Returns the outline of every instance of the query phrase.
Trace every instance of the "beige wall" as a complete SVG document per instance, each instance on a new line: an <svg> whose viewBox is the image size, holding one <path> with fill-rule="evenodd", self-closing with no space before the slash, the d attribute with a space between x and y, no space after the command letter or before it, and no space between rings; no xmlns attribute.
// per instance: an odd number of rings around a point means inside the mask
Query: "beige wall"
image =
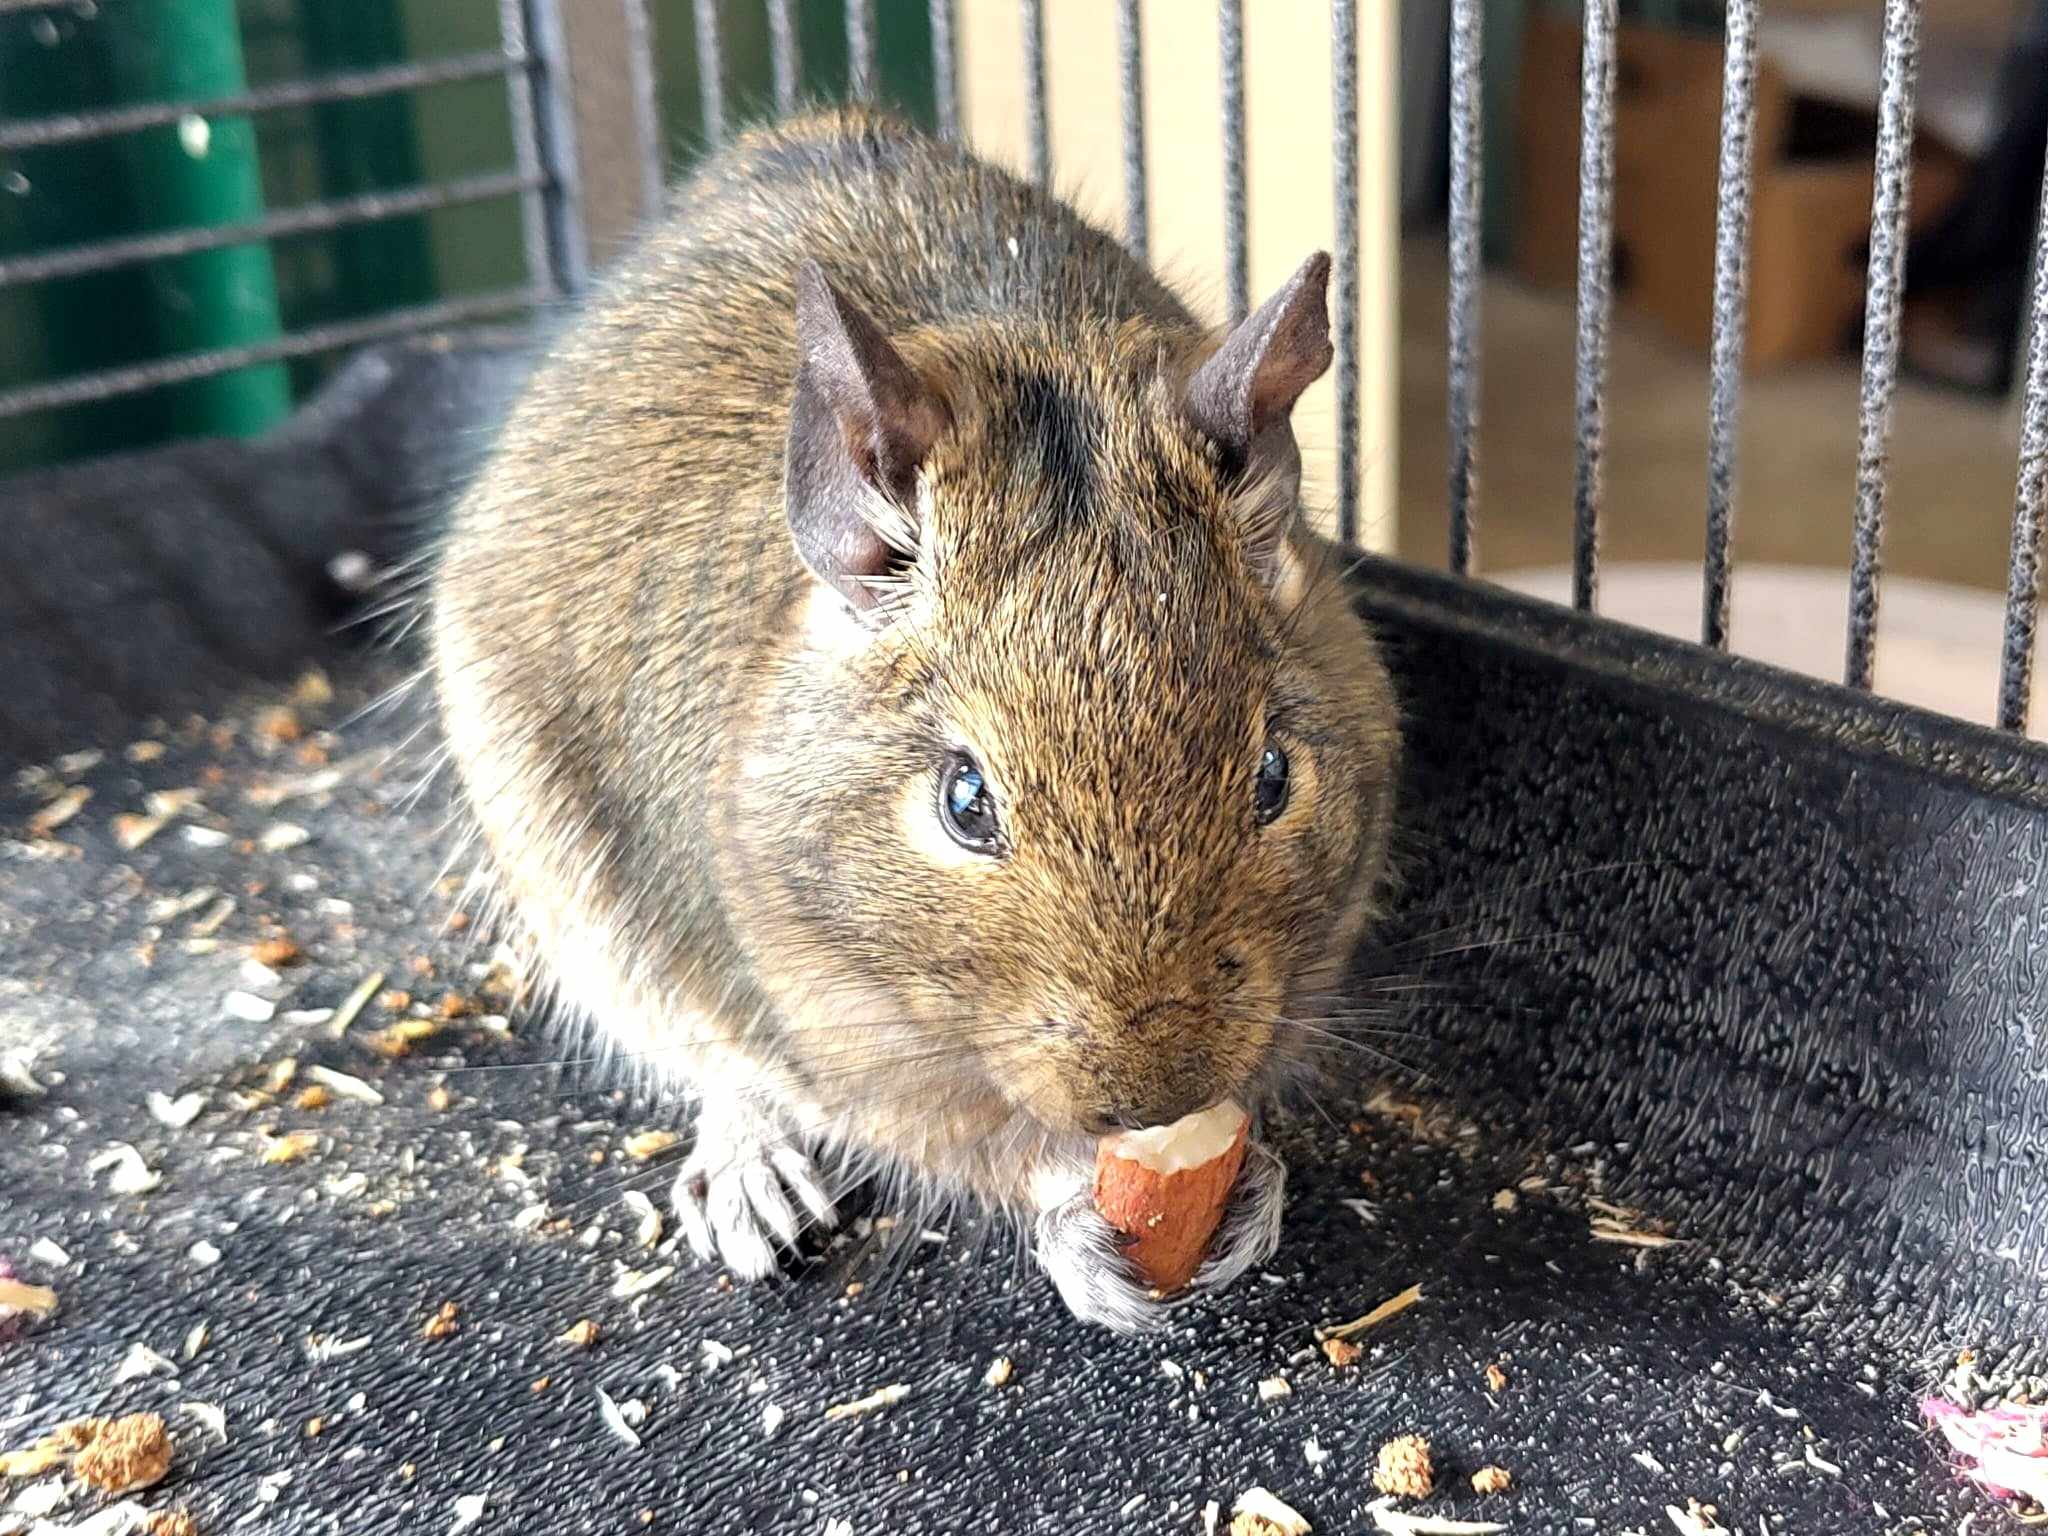
<svg viewBox="0 0 2048 1536"><path fill-rule="evenodd" d="M1328 248L1333 234L1330 8L1324 0L1247 0L1245 23L1246 122L1250 276L1254 306L1289 276L1311 251ZM1200 0L1143 0L1150 253L1155 266L1213 322L1224 319L1218 40L1215 7ZM1360 0L1360 389L1361 541L1371 549L1392 548L1398 485L1395 356L1398 274L1396 8L1389 0ZM1115 7L1107 0L1044 0L1054 182L1059 192L1105 228L1121 231L1123 200ZM969 138L983 153L1020 168L1026 157L1019 6L970 0L959 7L963 112ZM1296 409L1308 505L1327 526L1334 517L1334 388L1326 377Z"/></svg>

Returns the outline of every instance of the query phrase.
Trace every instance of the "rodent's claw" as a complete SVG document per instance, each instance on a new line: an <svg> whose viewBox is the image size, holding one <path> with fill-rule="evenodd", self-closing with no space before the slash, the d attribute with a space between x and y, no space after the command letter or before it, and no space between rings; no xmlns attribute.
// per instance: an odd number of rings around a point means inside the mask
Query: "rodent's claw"
<svg viewBox="0 0 2048 1536"><path fill-rule="evenodd" d="M1278 1248L1285 1202L1286 1166L1277 1155L1260 1142L1248 1142L1245 1159L1231 1193L1231 1201L1207 1258L1192 1282L1197 1291L1215 1291L1227 1287L1248 1270L1268 1260Z"/></svg>
<svg viewBox="0 0 2048 1536"><path fill-rule="evenodd" d="M709 1118L700 1120L696 1145L674 1184L672 1202L681 1233L700 1260L722 1260L740 1279L760 1279L776 1269L779 1248L794 1249L807 1217L821 1227L836 1226L837 1212L812 1160L768 1127L752 1127L740 1134ZM801 1215L790 1197L804 1208Z"/></svg>
<svg viewBox="0 0 2048 1536"><path fill-rule="evenodd" d="M1175 1310L1197 1297L1225 1289L1250 1269L1268 1260L1278 1247L1285 1198L1286 1168L1278 1156L1259 1142L1247 1145L1245 1161L1231 1194L1231 1202L1209 1254L1186 1293L1162 1299L1136 1275L1123 1256L1116 1232L1094 1207L1092 1191L1084 1190L1045 1210L1036 1221L1035 1255L1075 1317L1124 1334L1141 1334L1167 1325Z"/></svg>
<svg viewBox="0 0 2048 1536"><path fill-rule="evenodd" d="M1099 1324L1121 1334L1139 1334L1163 1327L1176 1302L1156 1296L1123 1257L1116 1232L1093 1205L1092 1192L1085 1190L1043 1211L1037 1219L1034 1237L1035 1256L1071 1312L1081 1321Z"/></svg>

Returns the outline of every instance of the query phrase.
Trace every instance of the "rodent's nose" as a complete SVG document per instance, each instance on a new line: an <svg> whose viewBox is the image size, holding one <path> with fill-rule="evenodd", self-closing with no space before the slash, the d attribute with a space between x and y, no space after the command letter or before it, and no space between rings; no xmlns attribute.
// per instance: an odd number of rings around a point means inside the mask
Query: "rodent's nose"
<svg viewBox="0 0 2048 1536"><path fill-rule="evenodd" d="M1111 1107L1107 1117L1113 1129L1134 1130L1169 1125L1212 1104L1218 1096L1206 1088L1189 1087L1181 1090L1166 1089L1148 1094L1136 1102L1118 1104Z"/></svg>

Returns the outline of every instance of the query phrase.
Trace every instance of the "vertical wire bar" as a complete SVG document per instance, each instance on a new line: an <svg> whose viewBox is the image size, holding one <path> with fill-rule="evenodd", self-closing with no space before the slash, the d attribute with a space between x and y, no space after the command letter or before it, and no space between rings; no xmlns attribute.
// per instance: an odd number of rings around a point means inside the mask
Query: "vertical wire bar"
<svg viewBox="0 0 2048 1536"><path fill-rule="evenodd" d="M940 135L947 140L956 141L960 138L960 130L953 0L930 0L929 11L932 47L935 114Z"/></svg>
<svg viewBox="0 0 2048 1536"><path fill-rule="evenodd" d="M875 23L874 0L846 0L846 17L849 93L854 100L865 102L873 99L875 92Z"/></svg>
<svg viewBox="0 0 2048 1536"><path fill-rule="evenodd" d="M719 34L718 0L693 0L693 5L702 121L707 147L714 147L723 141L725 128L723 60Z"/></svg>
<svg viewBox="0 0 2048 1536"><path fill-rule="evenodd" d="M1140 263L1148 259L1149 220L1142 69L1142 42L1139 0L1118 0L1118 31L1122 110L1125 245Z"/></svg>
<svg viewBox="0 0 2048 1536"><path fill-rule="evenodd" d="M1611 303L1612 202L1614 147L1614 103L1617 0L1585 0L1582 60L1582 107L1578 239L1577 336L1575 373L1577 444L1574 504L1573 601L1576 608L1590 611L1595 605Z"/></svg>
<svg viewBox="0 0 2048 1536"><path fill-rule="evenodd" d="M662 127L653 60L652 24L646 0L621 0L625 19L633 112L640 159L640 217L646 221L656 216L663 206L666 180Z"/></svg>
<svg viewBox="0 0 2048 1536"><path fill-rule="evenodd" d="M1477 506L1481 253L1483 0L1452 0L1450 11L1450 121L1448 215L1448 337L1447 341L1449 562L1453 573L1469 575L1474 566Z"/></svg>
<svg viewBox="0 0 2048 1536"><path fill-rule="evenodd" d="M1038 187L1050 186L1051 158L1043 9L1042 0L1021 0L1020 14L1026 94L1027 134L1030 178Z"/></svg>
<svg viewBox="0 0 2048 1536"><path fill-rule="evenodd" d="M1709 405L1707 531L1703 583L1702 643L1721 650L1728 647L1730 619L1730 549L1735 500L1740 398L1746 334L1749 225L1752 197L1753 140L1757 112L1756 69L1758 38L1758 0L1727 0L1724 71L1717 201Z"/></svg>
<svg viewBox="0 0 2048 1536"><path fill-rule="evenodd" d="M542 191L542 205L557 287L572 295L583 288L588 272L587 232L582 219L580 175L566 38L556 0L525 0L525 27L531 62L528 72L532 122L539 163L548 180Z"/></svg>
<svg viewBox="0 0 2048 1536"><path fill-rule="evenodd" d="M1245 318L1249 310L1244 76L1243 0L1219 0L1218 15L1221 74L1221 102L1223 146L1226 287L1229 318L1233 325Z"/></svg>
<svg viewBox="0 0 2048 1536"><path fill-rule="evenodd" d="M1920 0L1886 0L1879 113L1861 381L1855 519L1852 552L1845 679L1850 687L1868 689L1872 684L1878 601L1879 566L1891 429L1898 364L1920 19Z"/></svg>
<svg viewBox="0 0 2048 1536"><path fill-rule="evenodd" d="M522 245L529 283L551 294L562 292L557 268L550 249L549 224L544 185L547 171L542 163L530 77L523 62L506 75L507 102L516 169L531 186L520 198ZM523 0L498 0L501 43L508 57L524 60L529 55Z"/></svg>
<svg viewBox="0 0 2048 1536"><path fill-rule="evenodd" d="M1146 259L1151 233L1151 214L1145 198L1145 40L1139 28L1139 0L1116 0L1116 67L1121 77L1124 97L1124 246L1142 262Z"/></svg>
<svg viewBox="0 0 2048 1536"><path fill-rule="evenodd" d="M2022 409L2022 429L1999 694L1998 723L2003 730L2024 731L2027 727L2039 598L2041 549L2044 520L2048 520L2048 174L2044 174L2044 185L2037 230L2027 358Z"/></svg>
<svg viewBox="0 0 2048 1536"><path fill-rule="evenodd" d="M1339 542L1354 545L1358 534L1359 470L1358 458L1359 284L1357 65L1357 0L1331 0L1331 33L1333 94L1335 351L1335 420Z"/></svg>
<svg viewBox="0 0 2048 1536"><path fill-rule="evenodd" d="M786 117L797 110L801 90L801 50L793 12L794 0L768 0L767 14L774 95L778 114Z"/></svg>

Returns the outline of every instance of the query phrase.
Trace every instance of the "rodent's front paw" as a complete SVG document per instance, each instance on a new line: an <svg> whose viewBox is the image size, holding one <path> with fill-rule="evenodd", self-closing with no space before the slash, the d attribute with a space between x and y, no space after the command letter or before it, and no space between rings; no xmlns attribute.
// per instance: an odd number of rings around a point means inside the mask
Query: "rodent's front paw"
<svg viewBox="0 0 2048 1536"><path fill-rule="evenodd" d="M773 1128L751 1121L737 1128L723 1118L700 1117L695 1144L673 1187L672 1201L680 1230L701 1260L721 1259L740 1279L764 1278L776 1268L779 1248L794 1249L805 1221L791 1200L792 1194L813 1223L829 1228L837 1224L836 1209L812 1159Z"/></svg>
<svg viewBox="0 0 2048 1536"><path fill-rule="evenodd" d="M1094 1206L1092 1191L1083 1190L1040 1214L1034 1238L1037 1258L1074 1316L1128 1335L1159 1329L1188 1300L1224 1289L1250 1269L1270 1258L1278 1247L1285 1196L1286 1168L1277 1155L1256 1141L1247 1145L1244 1164L1232 1189L1231 1200L1208 1256L1184 1295L1161 1298L1137 1276L1122 1254L1119 1236Z"/></svg>

